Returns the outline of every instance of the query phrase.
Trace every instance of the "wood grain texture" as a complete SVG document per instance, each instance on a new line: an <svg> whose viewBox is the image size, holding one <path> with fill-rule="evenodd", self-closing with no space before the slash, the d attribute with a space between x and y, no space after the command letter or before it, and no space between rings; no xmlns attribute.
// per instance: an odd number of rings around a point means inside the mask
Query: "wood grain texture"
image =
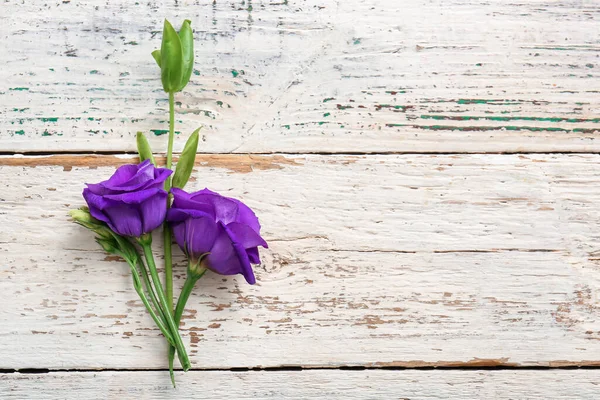
<svg viewBox="0 0 600 400"><path fill-rule="evenodd" d="M332 152L485 152L599 151L600 145L596 138L600 125L600 101L598 79L600 42L599 3L579 0L509 2L503 1L437 0L395 1L373 0L208 1L134 2L130 0L34 2L5 0L0 13L0 32L4 65L0 70L0 152L96 151L133 151L135 131L147 131L157 152L166 148L167 104L150 51L159 46L162 20L166 16L177 25L185 18L192 19L196 37L196 69L188 89L177 96L177 130L186 134L203 124L201 151L209 153ZM180 150L185 140L178 138L176 148Z"/></svg>
<svg viewBox="0 0 600 400"><path fill-rule="evenodd" d="M528 155L248 156L199 156L190 189L207 187L246 201L260 217L270 249L263 253L263 265L256 269L258 284L250 287L242 279L212 275L203 278L184 315L183 335L195 368L268 367L285 365L320 366L447 366L600 365L599 281L600 155ZM67 210L81 205L82 182L96 182L112 174L112 166L131 157L17 156L0 158L0 288L6 301L0 309L0 368L165 368L165 344L133 292L127 267L99 251L88 232L67 221ZM182 284L184 267L178 262L178 284Z"/></svg>
<svg viewBox="0 0 600 400"><path fill-rule="evenodd" d="M179 386L174 391L165 372L104 372L32 374L0 374L0 393L3 399L14 400L34 397L41 400L60 399L66 400L86 398L121 399L207 398L217 400L224 399L340 399L361 400L365 399L438 400L474 400L485 399L508 400L548 399L559 400L596 400L600 392L600 379L595 372L589 370L571 371L394 371L365 371L233 372L226 371L204 372L192 371L185 374L178 374Z"/></svg>

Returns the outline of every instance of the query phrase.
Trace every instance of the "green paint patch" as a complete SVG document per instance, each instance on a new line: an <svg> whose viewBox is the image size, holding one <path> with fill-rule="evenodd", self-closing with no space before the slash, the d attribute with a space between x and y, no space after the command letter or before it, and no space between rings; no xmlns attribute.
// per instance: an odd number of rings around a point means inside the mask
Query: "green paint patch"
<svg viewBox="0 0 600 400"><path fill-rule="evenodd" d="M54 68L49 68L50 71L54 72L55 71Z"/></svg>
<svg viewBox="0 0 600 400"><path fill-rule="evenodd" d="M49 132L48 130L44 130L44 131L41 136L45 137L50 136L54 136L54 135L58 136L62 136L63 135L55 132Z"/></svg>
<svg viewBox="0 0 600 400"><path fill-rule="evenodd" d="M585 67L590 68L594 68L594 64L589 63L585 65L587 66Z"/></svg>
<svg viewBox="0 0 600 400"><path fill-rule="evenodd" d="M100 72L97 70L91 70L89 73L93 75L97 74Z"/></svg>
<svg viewBox="0 0 600 400"><path fill-rule="evenodd" d="M194 69L193 72L194 75L198 76L200 75L200 71L196 69Z"/></svg>
<svg viewBox="0 0 600 400"><path fill-rule="evenodd" d="M223 102L221 101L216 101L217 105L221 107L222 109L223 105Z"/></svg>
<svg viewBox="0 0 600 400"><path fill-rule="evenodd" d="M395 112L405 112L409 109L413 108L413 106L392 105L387 104L378 104L374 106L377 112L384 108L387 109L391 109Z"/></svg>
<svg viewBox="0 0 600 400"><path fill-rule="evenodd" d="M324 112L323 117L329 117L331 115L328 111L327 113L325 113Z"/></svg>
<svg viewBox="0 0 600 400"><path fill-rule="evenodd" d="M23 135L25 134L24 130L18 130L14 132L16 133L15 134L19 135Z"/></svg>
<svg viewBox="0 0 600 400"><path fill-rule="evenodd" d="M20 108L22 109L16 108L11 109L15 112L23 112L29 109L30 108Z"/></svg>
<svg viewBox="0 0 600 400"><path fill-rule="evenodd" d="M475 65L479 67L480 67L484 64L480 63L476 63Z"/></svg>
<svg viewBox="0 0 600 400"><path fill-rule="evenodd" d="M462 131L466 132L475 131L498 131L502 130L513 131L523 131L542 132L546 131L551 132L579 132L575 130L553 127L540 127L518 126L465 126L467 127L459 126L435 125L426 126L406 124L388 123L386 127L409 127L417 129L438 131L442 130L447 131Z"/></svg>
<svg viewBox="0 0 600 400"><path fill-rule="evenodd" d="M290 129L291 129L290 125L283 125L283 127L289 130Z"/></svg>
<svg viewBox="0 0 600 400"><path fill-rule="evenodd" d="M97 88L93 88L87 89L88 92L103 91L107 90L104 88L99 87Z"/></svg>
<svg viewBox="0 0 600 400"><path fill-rule="evenodd" d="M521 104L521 102L519 101L511 101L499 100L477 99L459 99L456 104L463 104L461 105L470 104L480 104L501 105L514 105Z"/></svg>
<svg viewBox="0 0 600 400"><path fill-rule="evenodd" d="M121 77L129 76L131 74L128 72L123 72L118 75Z"/></svg>
<svg viewBox="0 0 600 400"><path fill-rule="evenodd" d="M353 40L353 44L356 45L360 44L361 42L360 38L356 38L354 39Z"/></svg>
<svg viewBox="0 0 600 400"><path fill-rule="evenodd" d="M58 117L39 117L37 119L43 122L56 122L58 121Z"/></svg>
<svg viewBox="0 0 600 400"><path fill-rule="evenodd" d="M156 135L157 136L159 136L164 135L169 133L169 130L165 130L151 129L150 131ZM180 133L180 131L175 131L174 134L179 135Z"/></svg>
<svg viewBox="0 0 600 400"><path fill-rule="evenodd" d="M319 127L320 126L329 122L324 121L321 121L319 122L318 123Z"/></svg>
<svg viewBox="0 0 600 400"><path fill-rule="evenodd" d="M233 77L235 78L239 76L240 75L245 75L245 74L244 70L238 70L240 71L233 69L231 71Z"/></svg>
<svg viewBox="0 0 600 400"><path fill-rule="evenodd" d="M331 101L336 99L332 97L331 97L330 98L326 98L323 100L323 104L324 103Z"/></svg>
<svg viewBox="0 0 600 400"><path fill-rule="evenodd" d="M455 116L433 115L421 115L420 119L447 120L455 120L459 121L478 120L501 121L516 121L514 120L531 121L556 122L565 122L572 123L589 122L598 123L600 122L600 118L577 118L555 117L534 117L516 116L512 117L496 116Z"/></svg>
<svg viewBox="0 0 600 400"><path fill-rule="evenodd" d="M29 91L29 88L25 87L16 87L12 88L9 88L10 91Z"/></svg>

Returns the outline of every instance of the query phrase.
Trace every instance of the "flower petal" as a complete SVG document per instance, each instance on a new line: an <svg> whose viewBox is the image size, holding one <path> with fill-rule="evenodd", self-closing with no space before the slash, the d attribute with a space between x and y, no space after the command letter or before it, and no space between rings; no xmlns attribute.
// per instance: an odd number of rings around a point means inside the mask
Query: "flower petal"
<svg viewBox="0 0 600 400"><path fill-rule="evenodd" d="M207 189L205 189L200 191L193 193L190 198L195 204L209 204L214 207L216 220L222 222L227 225L232 222L236 222L238 214L238 204L234 201L226 197L220 195Z"/></svg>
<svg viewBox="0 0 600 400"><path fill-rule="evenodd" d="M185 223L185 241L187 248L186 254L190 257L196 259L206 253L211 251L219 233L218 226L210 215L205 215L207 216L196 218L189 218Z"/></svg>
<svg viewBox="0 0 600 400"><path fill-rule="evenodd" d="M165 205L166 203L166 196L167 192L161 187L159 188L155 188L132 192L127 193L106 195L105 194L104 199L116 201L125 203L130 204L140 204L145 201L154 196L161 195L165 195Z"/></svg>
<svg viewBox="0 0 600 400"><path fill-rule="evenodd" d="M143 233L148 233L159 227L164 222L167 210L167 192L158 188L158 192L154 195L148 198L139 205L142 219Z"/></svg>
<svg viewBox="0 0 600 400"><path fill-rule="evenodd" d="M239 200L231 198L230 199L238 204L238 214L237 221L247 225L253 230L257 233L260 233L261 226L258 219L253 211L249 207Z"/></svg>
<svg viewBox="0 0 600 400"><path fill-rule="evenodd" d="M204 213L210 214L214 220L215 218L215 210L213 205L208 203L196 202L191 199L192 195L181 189L177 188L172 188L171 191L173 195L173 201L172 208L185 210L193 216L193 210L198 210Z"/></svg>
<svg viewBox="0 0 600 400"><path fill-rule="evenodd" d="M259 264L261 263L259 255L259 252L257 247L252 247L254 248L247 248L246 251L247 254L249 259L252 264Z"/></svg>
<svg viewBox="0 0 600 400"><path fill-rule="evenodd" d="M245 224L241 223L234 222L227 225L228 231L233 241L240 244L245 249L261 246L265 248L268 248L266 241L256 232L249 226Z"/></svg>
<svg viewBox="0 0 600 400"><path fill-rule="evenodd" d="M139 237L143 234L141 217L137 206L119 203L109 206L104 209L105 214L109 217L111 229L112 229L117 233L123 236Z"/></svg>
<svg viewBox="0 0 600 400"><path fill-rule="evenodd" d="M239 259L236 253L232 242L223 225L219 223L216 238L209 255L205 258L210 269L222 275L231 275L241 273L242 267Z"/></svg>

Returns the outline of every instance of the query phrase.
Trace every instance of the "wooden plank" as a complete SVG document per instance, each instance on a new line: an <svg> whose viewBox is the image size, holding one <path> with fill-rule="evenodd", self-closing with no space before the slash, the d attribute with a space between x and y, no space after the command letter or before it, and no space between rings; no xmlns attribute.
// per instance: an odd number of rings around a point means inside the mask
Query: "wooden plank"
<svg viewBox="0 0 600 400"><path fill-rule="evenodd" d="M43 374L0 374L0 395L7 400L24 398L42 400L59 398L65 400L87 398L129 398L162 399L174 396L180 398L241 399L350 399L458 400L483 399L509 400L517 399L596 400L600 394L598 374L593 370L501 371L409 371L387 371L377 370L365 371L310 370L304 371L270 372L234 372L224 371L204 372L192 371L185 374L178 374L178 389L171 388L167 371L153 372L66 372Z"/></svg>
<svg viewBox="0 0 600 400"><path fill-rule="evenodd" d="M445 366L600 365L600 323L598 251L600 244L600 155L523 155L267 156L199 156L191 188L209 188L243 199L259 214L270 249L263 253L263 266L256 268L258 284L250 287L241 280L211 275L203 278L184 315L183 335L195 368L268 367L284 365L323 366ZM82 204L82 182L98 181L110 174L113 165L133 158L108 156L90 157L68 156L28 157L0 157L0 290L6 300L0 308L0 368L157 368L165 366L165 344L133 292L126 266L101 253L88 233L68 221L67 210ZM178 285L182 283L184 266L178 262Z"/></svg>
<svg viewBox="0 0 600 400"><path fill-rule="evenodd" d="M177 97L177 130L187 134L204 124L201 152L265 153L274 152L475 152L600 151L596 136L599 126L598 53L600 49L599 4L573 0L512 2L442 1L324 0L199 2L188 0L160 4L119 0L92 0L48 3L3 1L0 25L4 66L0 71L0 152L92 151L133 151L135 131L149 132L155 150L166 150L167 104L150 51L159 46L162 18L167 17L177 24L184 18L191 18L196 32L196 70L189 88ZM183 146L183 138L177 140L176 150Z"/></svg>

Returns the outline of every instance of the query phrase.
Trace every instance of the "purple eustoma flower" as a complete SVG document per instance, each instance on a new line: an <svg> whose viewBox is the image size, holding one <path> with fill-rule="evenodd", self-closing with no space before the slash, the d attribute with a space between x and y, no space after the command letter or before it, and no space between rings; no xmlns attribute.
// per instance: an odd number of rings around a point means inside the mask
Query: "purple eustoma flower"
<svg viewBox="0 0 600 400"><path fill-rule="evenodd" d="M124 165L118 168L111 178L97 184L87 184L87 188L83 192L83 196L87 203L92 216L99 220L106 222L113 231L123 236L139 237L159 227L164 221L166 213L167 193L163 187L165 181L172 172L170 169L157 168L147 159L144 163Z"/></svg>
<svg viewBox="0 0 600 400"><path fill-rule="evenodd" d="M206 189L190 194L181 189L173 188L172 192L174 199L172 206L167 213L167 221L171 224L176 242L186 254L192 263L197 263L201 258L201 266L223 275L242 274L248 283L255 284L255 279L251 264L260 264L258 246L268 247L266 242L260 235L260 225L256 216L249 207L238 200L226 197Z"/></svg>

